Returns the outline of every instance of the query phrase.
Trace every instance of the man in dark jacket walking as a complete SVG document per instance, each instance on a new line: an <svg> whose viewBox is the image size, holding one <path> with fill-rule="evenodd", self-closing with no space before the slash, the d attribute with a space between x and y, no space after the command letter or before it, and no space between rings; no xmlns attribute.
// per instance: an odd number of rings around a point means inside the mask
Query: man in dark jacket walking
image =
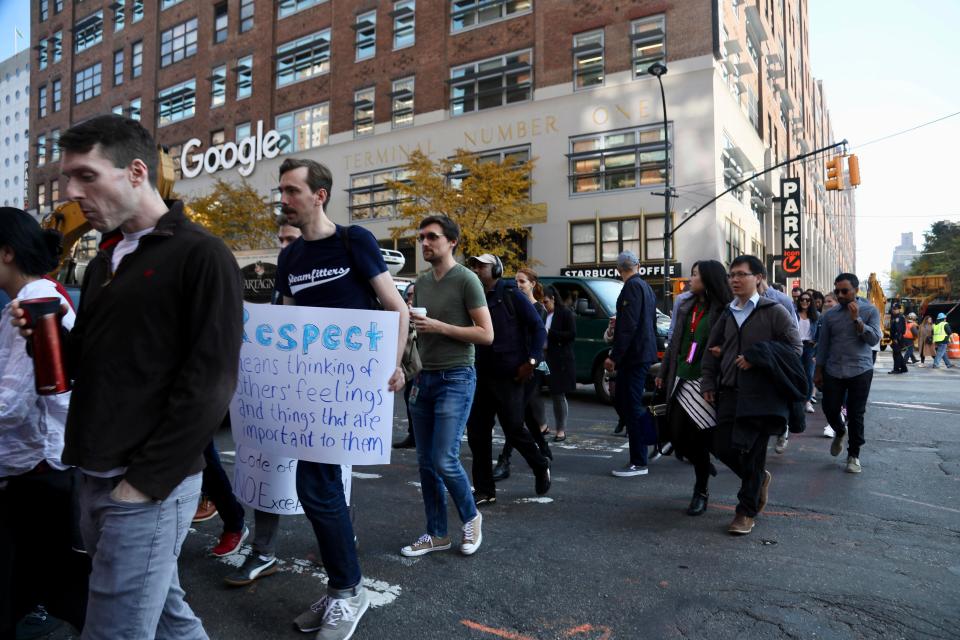
<svg viewBox="0 0 960 640"><path fill-rule="evenodd" d="M894 374L898 374L907 373L908 371L903 353L905 346L906 320L902 312L902 307L898 304L891 306L890 334L892 351L894 362L894 368L887 373Z"/></svg>
<svg viewBox="0 0 960 640"><path fill-rule="evenodd" d="M468 258L467 266L476 273L484 287L494 331L493 345L476 347L476 361L477 383L473 402L467 424L468 442L473 455L474 499L478 507L495 502L496 488L492 473L492 436L494 421L497 417L508 443L521 454L533 470L536 480L535 489L538 496L547 493L550 487L550 462L542 453L524 424L524 386L542 359L546 332L539 315L524 293L515 287L509 286L502 280L503 267L499 258L488 253Z"/></svg>
<svg viewBox="0 0 960 640"><path fill-rule="evenodd" d="M624 251L617 257L617 269L624 283L616 304L616 320L611 352L603 364L607 371L616 370L617 376L615 400L619 415L625 420L629 440L630 460L625 467L613 470L612 474L617 477L633 477L647 474L648 445L656 443L656 434L652 416L643 404L643 395L646 377L651 365L657 360L656 329L656 298L651 288L638 273L639 260L632 251Z"/></svg>
<svg viewBox="0 0 960 640"><path fill-rule="evenodd" d="M203 627L186 602L178 578L177 559L199 499L204 450L225 415L237 381L242 329L241 282L237 263L223 242L187 219L181 201L164 201L157 190L157 145L139 122L112 115L93 118L68 129L59 139L67 198L79 203L89 224L104 235L100 252L86 268L76 323L66 340L64 351L74 384L62 461L83 471L79 495L81 535L93 562L84 639L176 637L191 640L207 639Z"/></svg>
<svg viewBox="0 0 960 640"><path fill-rule="evenodd" d="M729 278L735 298L712 328L702 363L702 391L706 401L718 403L718 426L715 432L713 453L741 478L735 517L728 529L731 534L746 535L752 531L755 517L764 509L772 476L764 467L769 436L784 434L792 402L797 399L786 389L791 378L783 372L787 367L769 364L763 370L758 364L774 362L785 354L767 343L783 343L797 355L796 372L802 372L799 361L802 347L795 321L781 305L759 294L757 288L762 279L763 264L756 256L744 255L734 259L730 267ZM807 392L805 379L801 374L802 393ZM756 379L760 376L767 377L767 383ZM777 379L785 381L783 385L776 384Z"/></svg>

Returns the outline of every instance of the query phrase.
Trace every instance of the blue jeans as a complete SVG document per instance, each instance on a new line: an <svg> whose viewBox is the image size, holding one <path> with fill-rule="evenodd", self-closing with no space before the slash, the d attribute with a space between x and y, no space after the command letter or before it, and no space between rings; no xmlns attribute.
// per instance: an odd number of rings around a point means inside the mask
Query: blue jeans
<svg viewBox="0 0 960 640"><path fill-rule="evenodd" d="M186 478L166 499L139 503L118 502L111 497L111 492L122 478L99 478L83 475L79 492L81 535L92 561L86 622L82 634L83 640L113 640L119 638L142 638L204 640L208 638L201 623L184 599L185 593L179 583L177 561L200 497L201 473Z"/></svg>
<svg viewBox="0 0 960 640"><path fill-rule="evenodd" d="M328 575L328 593L335 597L353 596L352 589L360 584L362 576L357 555L353 529L343 490L341 465L318 463L300 460L297 464L296 485L299 499L306 515L313 526L324 568Z"/></svg>
<svg viewBox="0 0 960 640"><path fill-rule="evenodd" d="M646 466L648 462L648 445L656 443L656 430L653 419L643 402L643 397L646 377L650 367L650 363L643 363L633 366L617 369L615 399L619 414L626 424L630 454L630 463L637 466Z"/></svg>
<svg viewBox="0 0 960 640"><path fill-rule="evenodd" d="M808 401L813 398L816 391L813 381L815 370L815 362L814 358L816 350L815 344L804 341L801 359L807 377L808 387L810 390Z"/></svg>
<svg viewBox="0 0 960 640"><path fill-rule="evenodd" d="M947 367L952 367L952 363L947 355L948 342L946 341L936 344L936 349L933 366L938 367L941 360L944 362Z"/></svg>
<svg viewBox="0 0 960 640"><path fill-rule="evenodd" d="M476 383L476 374L473 367L457 367L444 370L421 371L414 382L415 389L411 391L410 406L413 419L422 493L427 521L427 533L436 537L447 537L447 509L445 488L450 494L464 523L476 517L477 511L468 477L460 459L461 441L472 404Z"/></svg>

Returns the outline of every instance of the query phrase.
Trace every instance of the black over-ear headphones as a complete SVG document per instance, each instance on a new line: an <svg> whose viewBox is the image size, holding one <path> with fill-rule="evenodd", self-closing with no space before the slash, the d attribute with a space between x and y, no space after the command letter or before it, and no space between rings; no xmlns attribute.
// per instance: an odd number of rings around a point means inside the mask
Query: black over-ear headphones
<svg viewBox="0 0 960 640"><path fill-rule="evenodd" d="M494 255L495 263L491 267L491 275L494 280L499 279L502 277L504 270L503 264L501 260L498 256Z"/></svg>

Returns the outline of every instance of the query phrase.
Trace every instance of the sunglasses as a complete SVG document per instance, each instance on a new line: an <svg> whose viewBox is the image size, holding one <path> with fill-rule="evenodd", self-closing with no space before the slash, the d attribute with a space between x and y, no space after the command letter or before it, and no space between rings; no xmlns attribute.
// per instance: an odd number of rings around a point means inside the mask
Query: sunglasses
<svg viewBox="0 0 960 640"><path fill-rule="evenodd" d="M804 297L800 297L802 298L799 298L800 302L811 302L811 298Z"/></svg>
<svg viewBox="0 0 960 640"><path fill-rule="evenodd" d="M835 288L833 292L837 295L847 294L846 293L854 291L852 288Z"/></svg>
<svg viewBox="0 0 960 640"><path fill-rule="evenodd" d="M433 242L444 236L440 234L433 232L426 232L418 234L418 241L422 243L427 240Z"/></svg>

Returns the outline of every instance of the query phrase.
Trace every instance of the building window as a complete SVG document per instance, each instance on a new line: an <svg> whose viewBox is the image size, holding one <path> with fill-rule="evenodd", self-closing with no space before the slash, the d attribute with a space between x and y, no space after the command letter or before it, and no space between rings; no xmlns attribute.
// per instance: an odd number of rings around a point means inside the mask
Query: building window
<svg viewBox="0 0 960 640"><path fill-rule="evenodd" d="M647 127L601 134L575 137L570 139L569 168L570 194L593 193L659 185L665 183L665 146L662 127L658 124Z"/></svg>
<svg viewBox="0 0 960 640"><path fill-rule="evenodd" d="M631 251L637 255L641 255L640 246L640 222L638 218L620 220L600 220L600 262L615 262L618 255L623 251Z"/></svg>
<svg viewBox="0 0 960 640"><path fill-rule="evenodd" d="M240 7L240 24L239 31L242 33L249 31L254 27L254 0L242 0Z"/></svg>
<svg viewBox="0 0 960 640"><path fill-rule="evenodd" d="M218 107L225 104L226 88L226 66L222 65L213 69L212 75L210 79L211 83L211 107Z"/></svg>
<svg viewBox="0 0 960 640"><path fill-rule="evenodd" d="M746 244L745 233L743 229L737 225L730 219L726 219L724 223L726 254L726 262L729 266L734 259L744 253L743 249Z"/></svg>
<svg viewBox="0 0 960 640"><path fill-rule="evenodd" d="M63 0L54 0L54 14L58 14L62 12L64 7Z"/></svg>
<svg viewBox="0 0 960 640"><path fill-rule="evenodd" d="M487 162L494 162L499 164L503 164L509 161L519 168L518 166L530 160L530 146L507 148L486 151L476 154L478 161L482 163ZM446 177L451 185L457 188L464 179L469 176L468 172L462 169L461 165L454 165L454 170Z"/></svg>
<svg viewBox="0 0 960 640"><path fill-rule="evenodd" d="M354 100L354 137L360 137L374 133L374 125L375 89L372 87L355 92Z"/></svg>
<svg viewBox="0 0 960 640"><path fill-rule="evenodd" d="M588 223L570 223L570 240L571 244L570 257L571 264L588 264L597 262L596 234L596 222L592 221Z"/></svg>
<svg viewBox="0 0 960 640"><path fill-rule="evenodd" d="M143 0L133 0L132 11L132 22L137 22L144 18L144 7Z"/></svg>
<svg viewBox="0 0 960 640"><path fill-rule="evenodd" d="M51 38L53 61L55 63L62 61L62 31L57 31Z"/></svg>
<svg viewBox="0 0 960 640"><path fill-rule="evenodd" d="M195 80L193 79L162 90L158 96L158 123L160 127L193 117L195 113L196 85Z"/></svg>
<svg viewBox="0 0 960 640"><path fill-rule="evenodd" d="M36 47L38 55L38 66L40 70L46 69L48 60L47 39L40 39Z"/></svg>
<svg viewBox="0 0 960 640"><path fill-rule="evenodd" d="M161 33L161 68L197 54L197 34L198 22L197 18L193 18Z"/></svg>
<svg viewBox="0 0 960 640"><path fill-rule="evenodd" d="M113 82L114 86L122 85L124 80L123 76L124 68L124 52L122 49L114 52L113 57Z"/></svg>
<svg viewBox="0 0 960 640"><path fill-rule="evenodd" d="M103 33L103 12L100 10L88 16L75 24L73 28L74 34L75 53L81 52L97 44L102 41Z"/></svg>
<svg viewBox="0 0 960 640"><path fill-rule="evenodd" d="M280 146L283 153L295 152L322 146L328 144L329 128L329 103L322 103L307 108L279 115L275 119L275 128L281 135Z"/></svg>
<svg viewBox="0 0 960 640"><path fill-rule="evenodd" d="M281 0L277 3L278 7L278 18L283 18L294 14L316 5L326 2L326 0Z"/></svg>
<svg viewBox="0 0 960 640"><path fill-rule="evenodd" d="M37 202L38 210L42 212L46 207L47 203L46 194L46 185L41 183L37 185Z"/></svg>
<svg viewBox="0 0 960 640"><path fill-rule="evenodd" d="M182 167L181 163L182 149L182 143L174 145L170 145L167 149L168 154L171 160L173 168L175 180L179 181L182 177Z"/></svg>
<svg viewBox="0 0 960 640"><path fill-rule="evenodd" d="M356 32L355 39L355 60L358 61L370 58L375 55L376 45L376 11L372 11L357 16L354 28Z"/></svg>
<svg viewBox="0 0 960 640"><path fill-rule="evenodd" d="M665 16L656 16L632 22L631 29L632 59L635 78L647 75L647 69L655 62L663 62L665 58Z"/></svg>
<svg viewBox="0 0 960 640"><path fill-rule="evenodd" d="M111 112L112 114L117 115L123 115L124 111L122 104L120 105L116 105L112 107Z"/></svg>
<svg viewBox="0 0 960 640"><path fill-rule="evenodd" d="M50 197L51 206L56 206L60 199L59 188L59 181L55 178L50 184L51 199Z"/></svg>
<svg viewBox="0 0 960 640"><path fill-rule="evenodd" d="M137 97L138 98L131 99L129 107L129 117L134 120L139 121L141 120L141 98Z"/></svg>
<svg viewBox="0 0 960 640"><path fill-rule="evenodd" d="M398 128L407 127L413 125L414 109L414 77L410 77L397 80L392 83L391 102L391 112L392 128Z"/></svg>
<svg viewBox="0 0 960 640"><path fill-rule="evenodd" d="M394 20L393 25L393 50L415 45L415 0L399 0L394 3L394 8L392 14Z"/></svg>
<svg viewBox="0 0 960 640"><path fill-rule="evenodd" d="M349 198L348 208L351 222L364 220L389 219L398 217L398 207L409 198L405 198L397 191L387 186L386 181L403 181L407 179L407 172L401 168L392 168L384 170L351 176L351 185L348 190Z"/></svg>
<svg viewBox="0 0 960 640"><path fill-rule="evenodd" d="M37 136L37 165L38 167L46 165L46 136L41 134Z"/></svg>
<svg viewBox="0 0 960 640"><path fill-rule="evenodd" d="M38 94L38 114L39 118L44 118L47 114L47 89L46 85L39 87Z"/></svg>
<svg viewBox="0 0 960 640"><path fill-rule="evenodd" d="M100 95L101 91L101 63L97 63L75 73L74 90L75 88L75 104L79 104Z"/></svg>
<svg viewBox="0 0 960 640"><path fill-rule="evenodd" d="M183 0L161 0L161 10L165 10L180 3Z"/></svg>
<svg viewBox="0 0 960 640"><path fill-rule="evenodd" d="M237 74L236 95L237 100L248 98L252 93L253 67L253 56L251 55L238 59L236 70Z"/></svg>
<svg viewBox="0 0 960 640"><path fill-rule="evenodd" d="M221 43L226 41L228 34L228 7L226 2L222 2L214 7L214 43Z"/></svg>
<svg viewBox="0 0 960 640"><path fill-rule="evenodd" d="M221 129L211 132L211 136L210 147L221 147L225 142L225 131Z"/></svg>
<svg viewBox="0 0 960 640"><path fill-rule="evenodd" d="M648 215L644 217L645 233L644 232L645 245L644 260L662 260L664 255L663 251L664 241L664 215ZM671 242L671 255L675 255L672 240Z"/></svg>
<svg viewBox="0 0 960 640"><path fill-rule="evenodd" d="M529 50L497 57L455 68L451 72L451 114L455 116L471 112L530 100L532 96L532 80L531 53Z"/></svg>
<svg viewBox="0 0 960 640"><path fill-rule="evenodd" d="M251 136L251 132L252 130L250 122L246 122L235 125L235 140L242 140Z"/></svg>
<svg viewBox="0 0 960 640"><path fill-rule="evenodd" d="M741 157L732 141L725 135L723 140L724 146L721 156L723 168L723 176L725 189L733 189L730 194L738 200L742 201L744 190L742 185L734 189L737 184L743 181L744 175L747 170L737 158Z"/></svg>
<svg viewBox="0 0 960 640"><path fill-rule="evenodd" d="M330 28L315 33L277 47L276 61L277 88L328 72L330 67Z"/></svg>
<svg viewBox="0 0 960 640"><path fill-rule="evenodd" d="M574 89L582 89L602 85L604 81L604 34L602 29L596 31L575 35L573 39L573 63Z"/></svg>
<svg viewBox="0 0 960 640"><path fill-rule="evenodd" d="M529 12L532 6L532 0L451 0L451 30L455 32L521 14Z"/></svg>
<svg viewBox="0 0 960 640"><path fill-rule="evenodd" d="M51 142L51 161L55 162L60 160L60 152L59 141L60 133L59 129L53 129L50 134Z"/></svg>
<svg viewBox="0 0 960 640"><path fill-rule="evenodd" d="M140 77L142 73L143 47L142 41L137 42L132 44L131 69L131 77L134 78Z"/></svg>
<svg viewBox="0 0 960 640"><path fill-rule="evenodd" d="M41 22L46 21L49 17L49 0L39 0L39 21Z"/></svg>
<svg viewBox="0 0 960 640"><path fill-rule="evenodd" d="M758 222L762 225L766 214L768 210L764 196L760 190L756 185L751 183L749 188L750 196L750 206L751 210Z"/></svg>
<svg viewBox="0 0 960 640"><path fill-rule="evenodd" d="M122 31L125 25L125 0L117 0L108 6L113 9L114 15L113 13L114 33Z"/></svg>
<svg viewBox="0 0 960 640"><path fill-rule="evenodd" d="M52 81L52 108L53 112L58 112L61 110L62 102L62 87L61 80L57 79Z"/></svg>

